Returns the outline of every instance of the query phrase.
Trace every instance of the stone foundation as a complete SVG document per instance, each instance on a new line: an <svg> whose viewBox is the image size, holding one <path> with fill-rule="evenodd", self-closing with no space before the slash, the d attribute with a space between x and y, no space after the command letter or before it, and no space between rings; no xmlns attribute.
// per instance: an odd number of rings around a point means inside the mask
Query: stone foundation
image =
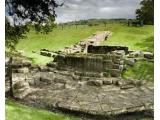
<svg viewBox="0 0 160 120"><path fill-rule="evenodd" d="M125 51L125 54L128 54L129 53L128 48L129 47L117 46L97 46L89 45L88 48L87 52L89 53L96 54L106 54L116 50L121 50Z"/></svg>
<svg viewBox="0 0 160 120"><path fill-rule="evenodd" d="M143 111L153 111L153 83L147 83L135 80L125 80L121 78L113 77L104 78L104 73L110 73L114 74L120 71L117 67L117 64L123 64L123 61L117 61L123 56L115 55L117 54L111 55L88 54L87 56L79 57L73 55L67 56L59 56L56 61L65 68L65 64L70 65L72 69L71 71L67 69L65 70L52 69L46 66L45 67L33 66L34 65L29 66L28 72L23 71L15 72L13 71L12 77L13 79L13 85L15 97L20 99L23 102L32 106L48 109L64 110L71 112L76 112L86 114L105 117L110 116L132 113L140 113ZM116 63L114 67L117 69L110 69L110 71L104 72L96 72L96 68L100 64L102 70L104 69L102 64L110 65L114 60ZM26 66L17 63L14 67L14 69L21 69ZM76 61L79 61L80 65L76 65L81 69L85 69L86 71L80 71L75 70L75 65L79 63ZM89 69L84 66L87 62L91 61L88 67L92 66L94 68ZM91 58L96 58L97 56L98 60L94 59ZM72 67L72 62L75 64ZM7 85L6 83L6 88L8 88ZM93 65L97 63L98 65Z"/></svg>
<svg viewBox="0 0 160 120"><path fill-rule="evenodd" d="M123 54L118 54L114 53L112 54L76 54L58 55L59 56L55 57L54 62L58 63L57 64L57 68L60 69L73 69L79 71L86 72L90 72L107 73L109 78L109 76L117 77L121 76L121 72L123 71L123 63L124 65L123 58Z"/></svg>

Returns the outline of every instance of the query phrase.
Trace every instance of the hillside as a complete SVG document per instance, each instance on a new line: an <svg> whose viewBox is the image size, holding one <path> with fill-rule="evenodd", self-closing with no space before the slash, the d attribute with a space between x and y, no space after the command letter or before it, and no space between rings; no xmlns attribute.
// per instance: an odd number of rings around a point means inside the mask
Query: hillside
<svg viewBox="0 0 160 120"><path fill-rule="evenodd" d="M27 34L27 38L20 40L16 48L18 50L23 50L25 53L25 55L33 60L35 64L45 64L53 59L47 58L31 52L34 51L38 51L43 48L49 49L52 50L58 50L64 48L64 47L72 45L88 37L94 33L98 31L101 31L108 30L112 32L112 36L108 39L108 41L103 42L102 45L122 45L127 46L132 50L142 50L153 51L153 26L135 27L129 27L125 25L119 24L107 24L107 26L101 25L89 27L90 26L83 25L75 26L64 26L63 31L60 25L59 27L58 27L54 29L51 33L47 34L38 34L34 31L32 30Z"/></svg>

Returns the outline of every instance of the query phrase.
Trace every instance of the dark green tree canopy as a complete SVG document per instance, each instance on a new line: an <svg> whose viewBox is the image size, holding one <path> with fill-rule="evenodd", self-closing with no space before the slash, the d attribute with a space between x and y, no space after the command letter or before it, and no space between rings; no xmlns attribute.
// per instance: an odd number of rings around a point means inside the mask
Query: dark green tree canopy
<svg viewBox="0 0 160 120"><path fill-rule="evenodd" d="M143 0L140 2L141 8L136 10L137 18L138 20L142 20L144 23L145 24L154 24L154 0Z"/></svg>
<svg viewBox="0 0 160 120"><path fill-rule="evenodd" d="M52 29L55 19L56 15L55 12L55 8L59 6L62 6L63 4L60 5L55 2L55 0L5 0L6 14L5 33L6 31L6 47L15 49L14 48L15 44L19 41L17 40L21 38L30 30L28 29L26 20L27 21L34 24L36 30L39 31L43 30L44 31L47 33ZM13 20L12 26L10 23L8 19L7 18L9 15ZM24 23L25 20L25 25Z"/></svg>
<svg viewBox="0 0 160 120"><path fill-rule="evenodd" d="M55 14L55 7L58 7L58 4L56 4L55 0L5 0L6 5L6 9L7 9L9 15L11 16L16 15L18 19L24 20L25 19L29 19L31 21L38 22L40 23L48 21L48 19L53 20L54 20ZM52 18L54 19L51 19Z"/></svg>

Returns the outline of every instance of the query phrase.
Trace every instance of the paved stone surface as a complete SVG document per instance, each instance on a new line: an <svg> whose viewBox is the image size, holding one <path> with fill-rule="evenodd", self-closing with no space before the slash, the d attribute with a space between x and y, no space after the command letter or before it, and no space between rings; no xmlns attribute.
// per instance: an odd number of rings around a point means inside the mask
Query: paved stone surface
<svg viewBox="0 0 160 120"><path fill-rule="evenodd" d="M154 91L152 83L145 83L141 86L137 86L130 82L126 82L120 78L103 78L89 77L87 80L86 77L75 77L74 73L71 73L63 71L59 72L53 73L41 72L43 73L34 73L31 75L24 75L16 73L13 75L14 81L22 79L27 81L30 80L34 80L35 84L30 86L32 92L27 95L22 100L30 104L37 105L45 108L49 106L53 108L61 110L74 111L81 112L86 114L107 116L113 115L136 112L147 111L153 111L153 101ZM93 80L98 81L99 85L89 85L88 82ZM121 85L128 85L128 83L135 86L126 88L127 89L122 89ZM111 83L109 84L102 84L105 80ZM40 80L45 77L47 80ZM37 81L40 83L36 84L36 82ZM34 79L35 77L36 75L36 79ZM103 82L100 82L102 80Z"/></svg>

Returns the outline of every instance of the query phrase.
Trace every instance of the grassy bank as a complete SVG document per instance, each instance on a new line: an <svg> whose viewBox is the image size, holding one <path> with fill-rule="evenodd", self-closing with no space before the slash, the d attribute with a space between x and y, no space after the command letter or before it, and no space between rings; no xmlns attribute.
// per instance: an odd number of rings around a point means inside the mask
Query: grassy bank
<svg viewBox="0 0 160 120"><path fill-rule="evenodd" d="M106 45L112 45L125 46L129 47L130 50L138 50L149 51L153 52L154 46L154 37L153 37L154 35L153 26L147 25L149 26L139 27L130 27L121 25L117 25L110 28L111 33L112 31L112 36L106 41L105 41L101 44Z"/></svg>
<svg viewBox="0 0 160 120"><path fill-rule="evenodd" d="M15 102L11 100L6 100L5 111L6 109L6 120L79 120L79 119L67 116L61 115L63 114L58 114L54 113L39 109L28 107Z"/></svg>
<svg viewBox="0 0 160 120"><path fill-rule="evenodd" d="M117 24L108 24L106 27L103 25L88 27L90 26L78 26L77 28L74 26L64 26L64 27L63 31L60 27L54 29L52 32L46 35L42 34L38 34L34 31L32 30L27 34L27 38L20 40L20 41L16 47L18 50L22 50L24 51L26 56L32 58L35 64L45 64L50 61L52 60L52 59L38 55L34 53L31 52L33 51L37 51L41 49L42 48L46 48L52 50L58 50L64 48L65 46L69 46L74 44L88 37L94 33L98 31L101 31L108 30L112 32L112 36L106 41L103 42L102 45L119 45L128 46L130 49L135 50L142 50L153 51L153 26L135 27L129 27L125 25Z"/></svg>
<svg viewBox="0 0 160 120"><path fill-rule="evenodd" d="M137 62L134 66L129 68L128 70L123 73L122 77L127 78L131 78L141 80L154 81L154 63L152 62L142 61L144 62L140 61L142 62Z"/></svg>

